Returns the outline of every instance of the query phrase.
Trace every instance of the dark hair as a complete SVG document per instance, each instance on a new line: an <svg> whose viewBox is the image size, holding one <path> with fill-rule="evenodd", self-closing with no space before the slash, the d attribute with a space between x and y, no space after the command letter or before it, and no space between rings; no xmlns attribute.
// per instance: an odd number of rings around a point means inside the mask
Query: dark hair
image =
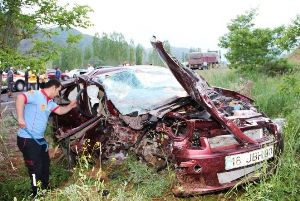
<svg viewBox="0 0 300 201"><path fill-rule="evenodd" d="M55 88L60 88L58 87L62 86L59 80L55 79L50 79L46 84L45 82L44 88L49 88L53 86L57 87Z"/></svg>

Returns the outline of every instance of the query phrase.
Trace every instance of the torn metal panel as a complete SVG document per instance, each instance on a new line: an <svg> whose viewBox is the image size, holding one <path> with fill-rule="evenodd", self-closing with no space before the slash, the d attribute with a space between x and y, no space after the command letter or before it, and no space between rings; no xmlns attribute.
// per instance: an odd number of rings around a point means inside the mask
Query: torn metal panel
<svg viewBox="0 0 300 201"><path fill-rule="evenodd" d="M192 98L201 105L206 108L207 111L220 123L227 128L230 132L234 134L240 142L256 144L256 141L250 138L243 134L243 133L236 124L232 121L226 118L223 113L219 112L212 100L209 97L210 92L213 91L215 95L217 93L207 83L203 78L195 73L190 69L186 67L178 65L164 49L161 41L152 41L152 45L158 52L162 58L166 63L176 78L183 87Z"/></svg>

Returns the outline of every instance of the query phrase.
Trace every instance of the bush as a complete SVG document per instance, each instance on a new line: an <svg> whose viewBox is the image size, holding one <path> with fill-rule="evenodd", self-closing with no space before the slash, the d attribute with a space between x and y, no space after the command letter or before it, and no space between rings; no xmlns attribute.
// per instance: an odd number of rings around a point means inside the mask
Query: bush
<svg viewBox="0 0 300 201"><path fill-rule="evenodd" d="M288 63L287 59L284 59L282 58L277 60L271 61L269 62L264 65L261 70L262 72L263 73L270 76L282 75L287 73L291 73L294 69L294 65Z"/></svg>

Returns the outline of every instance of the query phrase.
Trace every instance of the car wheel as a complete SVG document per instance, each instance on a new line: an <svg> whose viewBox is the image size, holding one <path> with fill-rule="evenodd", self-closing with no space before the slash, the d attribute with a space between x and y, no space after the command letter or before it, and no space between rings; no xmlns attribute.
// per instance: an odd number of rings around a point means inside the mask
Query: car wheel
<svg viewBox="0 0 300 201"><path fill-rule="evenodd" d="M23 91L25 87L25 83L22 81L17 81L15 85L16 90L19 91Z"/></svg>

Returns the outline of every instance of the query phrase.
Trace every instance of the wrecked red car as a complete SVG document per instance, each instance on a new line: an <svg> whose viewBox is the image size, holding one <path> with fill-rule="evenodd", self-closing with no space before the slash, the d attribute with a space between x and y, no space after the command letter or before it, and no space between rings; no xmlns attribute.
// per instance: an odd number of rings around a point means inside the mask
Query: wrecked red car
<svg viewBox="0 0 300 201"><path fill-rule="evenodd" d="M80 153L86 140L92 145L101 141L101 158L108 158L112 155L125 154L127 150L132 150L144 161L158 170L165 168L167 163L172 164L176 173L179 186L174 188L175 195L192 195L209 193L229 188L242 183L247 176L247 181L257 179L255 172L266 164L270 169L276 167L276 159L284 147L279 127L270 119L256 109L253 100L239 93L226 89L210 86L203 78L180 63L166 52L161 42L154 40L152 44L168 67L168 68L149 65L102 68L64 82L58 103L62 105L77 98L78 108L63 116L54 116L54 128L57 140L70 149L68 153Z"/></svg>

